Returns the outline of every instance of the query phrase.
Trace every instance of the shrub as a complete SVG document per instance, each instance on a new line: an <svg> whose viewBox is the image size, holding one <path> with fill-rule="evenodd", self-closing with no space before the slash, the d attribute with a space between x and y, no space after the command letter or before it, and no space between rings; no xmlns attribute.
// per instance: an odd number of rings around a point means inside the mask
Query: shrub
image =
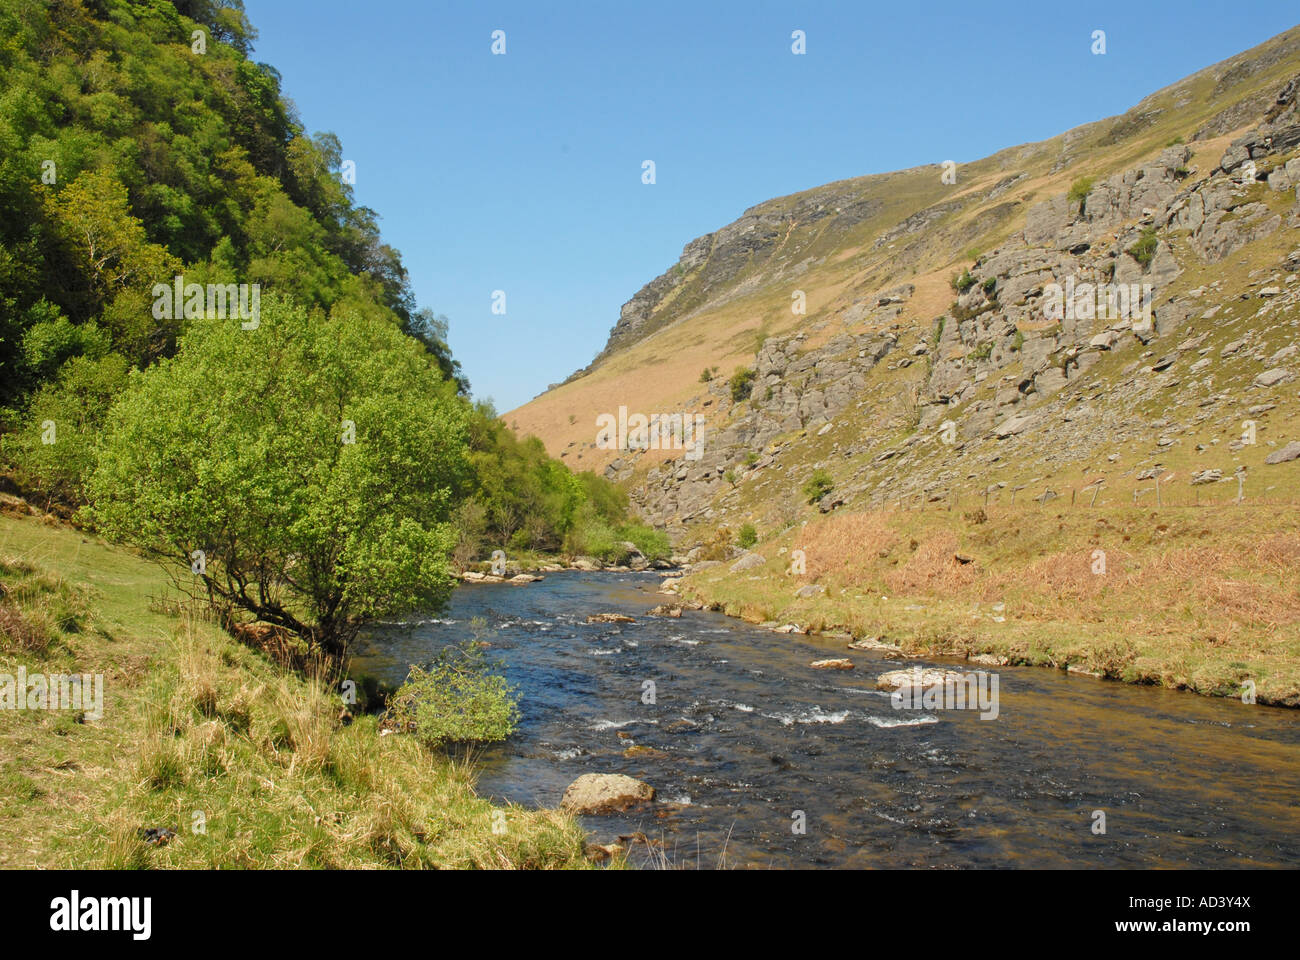
<svg viewBox="0 0 1300 960"><path fill-rule="evenodd" d="M996 277L990 277L983 282L982 287L985 294L989 296L993 295L997 285L997 281Z"/></svg>
<svg viewBox="0 0 1300 960"><path fill-rule="evenodd" d="M964 294L976 284L977 280L968 268L959 275L954 275L950 281L950 287L959 294Z"/></svg>
<svg viewBox="0 0 1300 960"><path fill-rule="evenodd" d="M729 556L733 540L733 533L727 527L718 527L711 539L703 544L700 559L707 560L726 560Z"/></svg>
<svg viewBox="0 0 1300 960"><path fill-rule="evenodd" d="M1077 204L1080 213L1084 212L1086 197L1091 190L1095 182L1095 177L1088 176L1076 179L1072 184L1067 196L1068 201L1072 204Z"/></svg>
<svg viewBox="0 0 1300 960"><path fill-rule="evenodd" d="M821 499L832 491L834 484L829 472L823 468L816 468L802 488L802 492L807 502L813 503Z"/></svg>
<svg viewBox="0 0 1300 960"><path fill-rule="evenodd" d="M477 640L469 640L457 646L445 648L428 668L413 665L405 682L388 698L387 719L397 730L413 733L423 744L434 748L453 743L493 742L503 740L513 732L520 716L517 693L504 677L492 671Z"/></svg>
<svg viewBox="0 0 1300 960"><path fill-rule="evenodd" d="M747 522L741 526L737 538L737 544L744 549L748 549L754 546L758 540L758 536L755 526L751 523Z"/></svg>
<svg viewBox="0 0 1300 960"><path fill-rule="evenodd" d="M570 531L565 540L565 549L569 554L590 556L605 560L612 561L620 552L618 545L619 538L612 525L598 517L589 517Z"/></svg>
<svg viewBox="0 0 1300 960"><path fill-rule="evenodd" d="M699 378L699 383L709 383L713 378L712 371L706 366L702 371Z"/></svg>
<svg viewBox="0 0 1300 960"><path fill-rule="evenodd" d="M741 402L750 396L756 373L753 369L745 368L740 368L732 376L729 382L731 399L735 403Z"/></svg>
<svg viewBox="0 0 1300 960"><path fill-rule="evenodd" d="M1010 348L1012 352L1018 352L1023 346L1025 339L1023 331L1017 329L1012 341Z"/></svg>
<svg viewBox="0 0 1300 960"><path fill-rule="evenodd" d="M626 524L617 532L622 539L634 544L641 553L649 560L655 560L667 558L672 552L671 545L666 534L662 531L644 524Z"/></svg>
<svg viewBox="0 0 1300 960"><path fill-rule="evenodd" d="M1142 232L1138 240L1125 251L1145 268L1151 264L1159 244L1159 240L1154 227L1147 227Z"/></svg>
<svg viewBox="0 0 1300 960"><path fill-rule="evenodd" d="M647 560L664 559L672 553L670 542L664 532L643 524L631 523L614 526L598 518L589 518L573 530L566 539L565 548L571 554L595 557L605 562L620 563L628 559L630 552L623 543L632 543Z"/></svg>

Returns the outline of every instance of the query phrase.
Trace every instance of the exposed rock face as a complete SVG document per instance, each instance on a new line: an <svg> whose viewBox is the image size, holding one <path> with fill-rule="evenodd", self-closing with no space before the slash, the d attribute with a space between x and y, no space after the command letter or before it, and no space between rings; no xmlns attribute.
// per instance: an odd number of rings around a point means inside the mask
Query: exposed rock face
<svg viewBox="0 0 1300 960"><path fill-rule="evenodd" d="M1222 446L1200 445L1206 460L1185 468L1177 482L1230 478L1242 423L1292 396L1297 353L1285 353L1300 300L1300 248L1275 263L1245 266L1240 251L1250 243L1276 254L1273 234L1300 227L1299 77L1262 95L1232 101L1192 139L1260 124L1216 157L1176 142L1086 186L1074 131L1053 143L1076 186L1044 201L1017 186L1028 176L1017 164L1042 144L998 155L1004 174L918 210L867 201L865 181L887 184L894 174L839 183L756 206L734 223L687 245L677 266L643 288L626 306L602 357L658 329L753 292L763 311L772 308L769 286L787 295L810 268L825 282L822 261L844 264L844 286L796 332L767 338L757 348L747 397L734 401L725 378L713 377L682 408L701 410L708 422L698 459L670 460L640 471L638 450L624 453L606 469L612 480L632 480L631 500L646 521L665 527L735 528L744 521L782 529L806 516L809 501L821 512L888 505L919 506L1004 490L996 471L1030 462L1043 465L1043 477L1005 491L1022 502L1074 498L1083 480L1060 472L1066 464L1095 478L1098 465L1127 481L1159 465L1158 454L1182 444L1191 425L1212 420L1227 431ZM1113 143L1156 122L1171 103L1204 94L1197 75L1106 124ZM1229 90L1262 65L1300 58L1299 28L1262 56L1243 56L1210 69L1217 89ZM926 271L926 246L955 251L962 236L983 252L959 263L951 301ZM1133 409L1163 408L1174 423L1140 423ZM740 574L765 562L758 556L732 556L727 563ZM1225 321L1233 326L1231 344L1206 333ZM854 223L865 226L849 245L835 230ZM818 469L832 474L833 487L807 483ZM813 250L807 224L826 232L826 241ZM1138 462L1118 464L1120 443ZM1006 238L994 249L983 249L989 235Z"/></svg>
<svg viewBox="0 0 1300 960"><path fill-rule="evenodd" d="M566 790L561 801L561 808L572 813L598 815L620 812L645 803L653 802L655 798L655 789L646 783L624 775L614 774L585 774L577 778Z"/></svg>
<svg viewBox="0 0 1300 960"><path fill-rule="evenodd" d="M1268 183L1279 186L1293 166L1300 182L1300 156L1285 163L1271 160L1285 144L1300 143L1293 85L1277 98L1279 109L1270 123L1234 144L1214 171L1199 180L1190 176L1191 149L1182 144L1163 149L1153 159L1094 183L1080 203L1060 195L1026 210L1023 231L979 258L969 271L972 281L945 316L934 320L934 332L901 349L899 332L858 328L887 319L916 293L912 284L898 284L861 298L839 318L846 329L813 349L805 333L767 339L757 353L750 397L733 405L722 383L709 390L721 411L700 458L651 469L633 498L648 520L665 525L708 521L734 486L783 468L783 456L793 443L830 434L840 423L853 423L869 378L880 364L897 370L920 362L926 373L917 396L905 399L889 427L909 418L916 433L900 446L872 451L869 470L895 472L874 484L873 501L923 492L927 501L940 499L955 475L913 476L905 471L914 446L929 443L942 424L951 421L954 446L983 438L1010 445L1045 442L1048 430L1061 437L1127 435L1123 425L1087 404L1064 414L1065 430L1041 413L1054 396L1086 375L1103 354L1167 340L1133 384L1134 398L1177 388L1185 376L1198 377L1213 365L1196 338L1178 338L1179 329L1218 310L1190 296L1161 296L1181 276L1188 256L1215 263L1281 228L1282 218L1260 199L1269 191L1263 180L1242 183L1243 157L1282 172ZM871 481L865 477L860 486L838 485L816 503L823 513L861 497ZM1260 390L1288 383L1293 376L1281 355L1254 378ZM1299 286L1259 285L1262 300L1294 303ZM872 448L868 428L868 436L848 440L838 453L853 458ZM904 222L892 236L904 237L928 222L924 216ZM1247 338L1223 348L1224 357L1254 349ZM782 477L792 494L807 474ZM760 561L743 558L732 566L742 570ZM1300 249L1287 264L1300 269ZM617 474L630 476L630 462Z"/></svg>
<svg viewBox="0 0 1300 960"><path fill-rule="evenodd" d="M662 308L668 302L715 306L744 291L734 284L737 275L756 266L775 267L769 262L793 224L804 226L832 218L837 228L845 229L870 217L880 209L882 201L862 195L861 181L847 181L801 195L788 202L788 197L755 206L721 230L695 239L686 245L677 263L645 286L621 308L619 320L611 330L607 344L591 365L569 378L578 377L612 353L654 331L668 319ZM785 266L776 268L796 272L799 250L781 250Z"/></svg>

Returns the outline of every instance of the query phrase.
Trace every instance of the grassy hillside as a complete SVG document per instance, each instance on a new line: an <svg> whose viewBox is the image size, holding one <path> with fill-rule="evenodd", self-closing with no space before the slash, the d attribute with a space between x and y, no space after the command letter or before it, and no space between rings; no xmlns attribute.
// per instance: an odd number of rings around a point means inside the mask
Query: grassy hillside
<svg viewBox="0 0 1300 960"><path fill-rule="evenodd" d="M290 675L204 621L183 615L158 568L76 531L27 519L0 515L0 673L102 673L105 681L102 719L66 711L6 710L0 720L0 867L40 867L360 868L373 867L583 867L583 832L573 819L555 812L496 806L474 794L470 765L427 751L406 735L381 735L374 716L343 723L340 698L317 682ZM178 836L162 846L144 843L141 829L174 828Z"/></svg>

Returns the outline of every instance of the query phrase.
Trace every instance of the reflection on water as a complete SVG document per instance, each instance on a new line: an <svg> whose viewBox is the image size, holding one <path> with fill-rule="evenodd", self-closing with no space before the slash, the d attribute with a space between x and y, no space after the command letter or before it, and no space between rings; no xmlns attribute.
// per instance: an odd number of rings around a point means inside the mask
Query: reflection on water
<svg viewBox="0 0 1300 960"><path fill-rule="evenodd" d="M653 784L661 801L655 809L623 816L583 818L594 840L640 831L661 840L674 863L716 866L724 849L728 866L851 867L1283 866L1300 861L1300 713L1070 676L1038 668L1001 668L998 719L982 722L974 711L898 712L874 685L878 673L921 662L850 651L854 671L817 671L807 665L820 657L847 655L842 640L776 634L711 613L686 611L679 620L644 615L661 600L655 575L564 573L528 586L479 585L460 588L444 615L379 626L362 640L355 668L400 682L409 663L426 661L441 644L467 637L471 618L486 620L485 638L522 694L522 727L510 741L485 752L479 784L482 793L532 806L556 806L566 786L584 772L625 773ZM588 613L630 613L636 623L586 624ZM1095 810L1105 811L1106 835L1092 834ZM642 703L646 680L654 682L654 704ZM807 832L794 833L801 810Z"/></svg>

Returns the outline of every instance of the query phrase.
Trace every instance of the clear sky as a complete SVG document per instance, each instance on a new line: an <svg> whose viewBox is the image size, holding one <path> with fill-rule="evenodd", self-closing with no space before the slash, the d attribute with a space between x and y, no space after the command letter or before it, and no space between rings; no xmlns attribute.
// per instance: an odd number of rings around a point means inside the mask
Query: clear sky
<svg viewBox="0 0 1300 960"><path fill-rule="evenodd" d="M587 364L603 345L624 301L675 261L686 242L729 223L753 204L835 180L951 159L963 162L1124 111L1150 92L1278 34L1300 20L1300 9L1282 2L999 3L650 0L484 2L480 0L245 0L259 34L253 57L276 66L309 131L334 131L356 167L356 201L379 212L384 240L401 250L419 303L450 317L450 341L479 398L492 397L504 413ZM1106 31L1106 55L1091 54L1093 30ZM506 55L492 55L494 30L505 31ZM493 291L505 291L505 316L492 314ZM655 161L656 184L641 183L644 160ZM806 54L791 53L795 29L806 34Z"/></svg>

